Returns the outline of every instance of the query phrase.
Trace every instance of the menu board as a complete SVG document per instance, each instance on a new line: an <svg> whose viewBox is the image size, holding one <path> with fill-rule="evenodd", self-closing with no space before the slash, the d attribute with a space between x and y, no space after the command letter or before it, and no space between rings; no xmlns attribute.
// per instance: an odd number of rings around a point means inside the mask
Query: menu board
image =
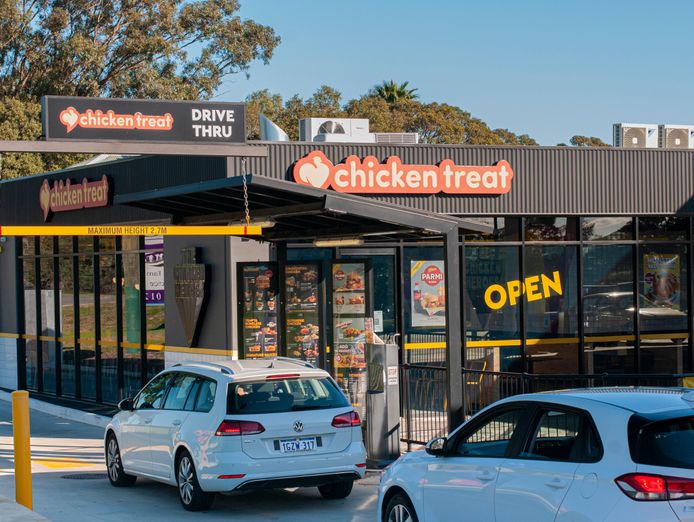
<svg viewBox="0 0 694 522"><path fill-rule="evenodd" d="M241 291L241 309L243 354L245 358L252 358L273 357L277 355L278 338L277 333L277 270L275 265L269 264L258 263L240 265Z"/></svg>
<svg viewBox="0 0 694 522"><path fill-rule="evenodd" d="M319 287L320 280L319 273L319 265L309 263L305 264L289 264L285 266L285 311L287 356L301 359L319 367L322 367L322 349L320 325L320 309L321 303Z"/></svg>
<svg viewBox="0 0 694 522"><path fill-rule="evenodd" d="M365 324L367 312L366 271L365 263L334 263L332 269L333 342L335 347L334 362L335 373L337 382L346 392L355 406L363 406L366 382L365 337Z"/></svg>

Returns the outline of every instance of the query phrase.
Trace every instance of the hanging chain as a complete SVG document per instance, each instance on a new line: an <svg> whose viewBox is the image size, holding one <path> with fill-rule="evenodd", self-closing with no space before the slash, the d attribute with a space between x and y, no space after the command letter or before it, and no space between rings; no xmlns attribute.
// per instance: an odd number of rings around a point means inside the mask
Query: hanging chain
<svg viewBox="0 0 694 522"><path fill-rule="evenodd" d="M243 188L244 207L245 213L245 221L247 226L249 226L251 222L249 207L249 203L247 182L246 161L246 157L242 157L241 161L241 165Z"/></svg>

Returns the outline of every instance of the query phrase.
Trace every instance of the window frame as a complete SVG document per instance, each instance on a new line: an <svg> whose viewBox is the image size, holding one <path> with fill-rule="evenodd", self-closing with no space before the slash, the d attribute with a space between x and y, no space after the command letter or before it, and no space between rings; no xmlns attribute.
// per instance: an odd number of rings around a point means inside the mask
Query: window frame
<svg viewBox="0 0 694 522"><path fill-rule="evenodd" d="M572 463L579 464L600 462L604 457L604 447L600 433L594 420L589 411L575 407L556 403L546 402L539 402L534 405L534 409L530 415L531 420L526 427L526 432L522 443L516 448L517 450L510 458L517 460L532 461L554 463ZM581 419L579 437L577 442L580 448L580 456L564 460L539 458L535 458L529 454L524 454L524 448L528 448L533 441L537 429L545 413L550 411L571 414L579 415ZM591 428L596 435L599 449L597 456L591 458L586 453L587 433Z"/></svg>
<svg viewBox="0 0 694 522"><path fill-rule="evenodd" d="M529 411L529 408L533 403L529 401L513 401L493 407L470 420L450 435L446 442L443 455L445 457L460 458L506 459L517 453L519 445L525 440L530 421L535 410ZM489 422L498 417L514 410L518 410L521 414L517 425L510 439L505 452L504 456L486 456L482 455L468 456L459 454L456 450L462 439L467 437Z"/></svg>
<svg viewBox="0 0 694 522"><path fill-rule="evenodd" d="M160 378L163 378L168 380L163 392L161 405L163 405L168 395L173 379L172 377L179 373L174 371L156 375L146 383L139 392L135 396L133 399L133 405L134 411L141 411L162 410L162 407L158 408L151 407L151 408L141 408L136 407L137 402L143 393L147 388L151 384L156 380Z"/></svg>

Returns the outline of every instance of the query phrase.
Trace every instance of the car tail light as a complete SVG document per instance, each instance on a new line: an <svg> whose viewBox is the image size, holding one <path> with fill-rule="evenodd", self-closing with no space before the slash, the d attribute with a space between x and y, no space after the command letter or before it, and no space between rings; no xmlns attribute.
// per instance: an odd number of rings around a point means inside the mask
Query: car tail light
<svg viewBox="0 0 694 522"><path fill-rule="evenodd" d="M219 426L215 434L217 436L235 436L259 434L265 431L264 427L259 423L252 421L244 421L224 420Z"/></svg>
<svg viewBox="0 0 694 522"><path fill-rule="evenodd" d="M332 426L338 428L353 427L362 425L361 424L360 418L356 411L353 411L346 413L335 416L332 422Z"/></svg>
<svg viewBox="0 0 694 522"><path fill-rule="evenodd" d="M222 475L218 476L218 479L237 479L242 478L246 475L244 474L231 474L227 475Z"/></svg>
<svg viewBox="0 0 694 522"><path fill-rule="evenodd" d="M271 375L266 377L266 380L275 380L292 379L299 378L301 374L274 374L276 375Z"/></svg>
<svg viewBox="0 0 694 522"><path fill-rule="evenodd" d="M637 473L631 473L619 477L614 481L626 495L635 500L652 501L694 499L694 479L683 478Z"/></svg>

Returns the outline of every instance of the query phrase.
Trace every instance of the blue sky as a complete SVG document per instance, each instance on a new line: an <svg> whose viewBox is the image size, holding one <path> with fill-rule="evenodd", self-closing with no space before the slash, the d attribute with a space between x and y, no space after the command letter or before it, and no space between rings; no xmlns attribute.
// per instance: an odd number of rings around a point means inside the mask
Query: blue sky
<svg viewBox="0 0 694 522"><path fill-rule="evenodd" d="M250 92L266 88L287 98L295 93L308 98L322 83L338 88L347 99L358 96L382 80L409 81L425 102L435 101L456 104L495 127L504 127L518 133L527 133L546 146L568 141L573 134L595 135L611 143L611 123L620 122L694 124L694 73L691 32L694 21L694 2L683 0L660 2L641 0L478 0L417 0L241 0L241 15L273 27L283 40L269 65L253 64L248 80L242 74L229 77L219 90L217 100L243 100Z"/></svg>

